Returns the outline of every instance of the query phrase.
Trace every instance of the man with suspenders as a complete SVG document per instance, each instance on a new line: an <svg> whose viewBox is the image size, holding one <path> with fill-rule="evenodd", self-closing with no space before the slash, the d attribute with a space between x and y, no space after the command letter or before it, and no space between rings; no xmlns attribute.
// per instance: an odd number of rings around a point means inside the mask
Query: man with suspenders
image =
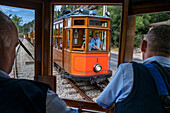
<svg viewBox="0 0 170 113"><path fill-rule="evenodd" d="M169 95L170 91L169 92L170 76L170 26L165 25L161 25L154 28L149 31L147 35L145 40L143 40L141 48L142 53L144 62L142 64L133 62L129 63L124 63L120 65L112 79L108 85L97 99L97 103L102 106L108 108L114 105L115 105L115 109L114 113L165 113L169 112L169 103L170 103L169 99Z"/></svg>

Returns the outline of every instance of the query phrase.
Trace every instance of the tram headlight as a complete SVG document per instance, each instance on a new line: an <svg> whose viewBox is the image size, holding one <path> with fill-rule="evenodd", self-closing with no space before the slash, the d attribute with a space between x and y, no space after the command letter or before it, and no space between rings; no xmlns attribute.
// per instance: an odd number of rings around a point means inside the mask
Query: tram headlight
<svg viewBox="0 0 170 113"><path fill-rule="evenodd" d="M94 72L100 72L102 70L102 66L99 64L95 64L93 68Z"/></svg>

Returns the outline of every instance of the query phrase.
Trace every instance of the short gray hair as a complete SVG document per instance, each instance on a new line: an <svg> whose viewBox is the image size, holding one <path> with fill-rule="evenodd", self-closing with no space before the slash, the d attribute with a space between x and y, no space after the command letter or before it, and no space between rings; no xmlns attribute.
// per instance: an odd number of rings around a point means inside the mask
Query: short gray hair
<svg viewBox="0 0 170 113"><path fill-rule="evenodd" d="M154 28L149 31L146 37L147 42L147 46L150 52L157 53L159 53L170 56L170 26L166 25L161 25L159 26L158 26Z"/></svg>
<svg viewBox="0 0 170 113"><path fill-rule="evenodd" d="M12 43L14 38L12 38L13 33L10 32L16 32L17 34L17 31L15 31L16 29L15 25L11 19L6 15L2 12L0 10L0 48L3 47L10 47L11 43Z"/></svg>

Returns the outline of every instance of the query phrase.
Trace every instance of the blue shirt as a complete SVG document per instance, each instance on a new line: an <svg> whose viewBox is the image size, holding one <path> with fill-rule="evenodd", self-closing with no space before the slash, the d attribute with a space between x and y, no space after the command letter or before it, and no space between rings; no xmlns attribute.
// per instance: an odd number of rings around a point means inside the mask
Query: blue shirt
<svg viewBox="0 0 170 113"><path fill-rule="evenodd" d="M123 101L130 93L132 89L133 85L134 78L133 72L133 68L131 63L124 63L120 65L115 74L110 82L104 90L96 100L98 104L104 107L109 107L111 104ZM143 63L147 63L149 62L156 61L162 65L164 67L170 67L170 59L166 57L160 56L153 56L155 57L151 57L145 60Z"/></svg>
<svg viewBox="0 0 170 113"><path fill-rule="evenodd" d="M92 38L91 42L95 44L95 41L97 43L96 46L100 48L100 44L101 44L100 38L99 38L93 37L95 38Z"/></svg>
<svg viewBox="0 0 170 113"><path fill-rule="evenodd" d="M95 45L93 42L89 42L88 46L88 50L91 51L92 47L96 46ZM84 46L85 42L85 40L83 43Z"/></svg>

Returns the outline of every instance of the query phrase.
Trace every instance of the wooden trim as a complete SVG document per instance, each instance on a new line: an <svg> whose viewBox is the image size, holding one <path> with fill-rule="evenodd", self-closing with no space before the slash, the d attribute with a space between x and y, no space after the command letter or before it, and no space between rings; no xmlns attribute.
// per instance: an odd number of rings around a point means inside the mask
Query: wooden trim
<svg viewBox="0 0 170 113"><path fill-rule="evenodd" d="M53 26L54 24L53 24L54 23L54 4L50 4L50 6L51 8L50 8L51 15L50 15L50 25L51 25L50 30L51 31L50 37L51 37L51 66L50 67L51 67L51 74L50 75L53 75ZM56 86L54 86L56 88ZM55 82L56 85L56 82ZM57 27L55 26L55 27ZM57 43L55 42L55 43ZM55 40L56 41L56 40Z"/></svg>
<svg viewBox="0 0 170 113"><path fill-rule="evenodd" d="M41 65L42 67L42 61L41 63L42 59L42 17L41 19L42 15L42 3L40 8L39 6L39 8L35 10L35 51L34 49L35 53L35 58L34 56L35 60L35 68L34 66L35 72L35 76L42 75L42 70Z"/></svg>
<svg viewBox="0 0 170 113"><path fill-rule="evenodd" d="M89 51L88 50L89 37L89 29L85 29L85 52Z"/></svg>
<svg viewBox="0 0 170 113"><path fill-rule="evenodd" d="M13 6L14 7L25 8L34 10L39 9L42 5L43 4L39 2L35 2L28 0L27 1L21 0L0 0L0 4L2 5Z"/></svg>
<svg viewBox="0 0 170 113"><path fill-rule="evenodd" d="M45 83L50 85L51 89L55 92L56 92L56 76L47 76L49 75L43 76L39 75L34 77L35 81L37 81Z"/></svg>
<svg viewBox="0 0 170 113"><path fill-rule="evenodd" d="M133 51L134 45L135 35L135 31L136 19L136 15L131 15L133 16L128 16L128 20L127 31L126 41L125 45L126 43L125 47L124 62L131 62L133 57Z"/></svg>
<svg viewBox="0 0 170 113"><path fill-rule="evenodd" d="M65 40L65 35L66 37L65 32L65 28L64 30L65 24L65 20L63 20L63 24L62 35L62 68L64 68L64 52Z"/></svg>
<svg viewBox="0 0 170 113"><path fill-rule="evenodd" d="M50 32L51 34L50 29L52 24L53 25L52 21L51 23L52 14L51 9L52 7L49 1L45 1L43 4L43 25L42 30L43 28L43 34L44 34L42 38L44 39L42 39L43 43L42 41L43 46L42 53L43 53L42 58L43 59L42 62L42 75L52 75L51 70L51 43Z"/></svg>
<svg viewBox="0 0 170 113"><path fill-rule="evenodd" d="M73 43L72 44L73 40L73 29L70 29L70 51L74 50L72 49Z"/></svg>
<svg viewBox="0 0 170 113"><path fill-rule="evenodd" d="M96 113L102 112L111 113L115 112L114 111L114 108L110 110L103 109L103 107L98 105L98 104L94 102L84 101L75 100L63 98L61 99L64 100L66 102L67 106L78 108L79 112L81 111L83 113L84 110L81 109L87 109L89 110L100 111Z"/></svg>
<svg viewBox="0 0 170 113"><path fill-rule="evenodd" d="M106 40L106 44L107 48L106 46L106 51L109 52L110 46L111 39L110 41L111 34L110 31L106 31L107 35L106 38L107 36Z"/></svg>
<svg viewBox="0 0 170 113"><path fill-rule="evenodd" d="M119 48L118 61L118 65L124 62L125 48L126 40L127 28L128 18L129 4L129 0L124 0L122 9L122 13L121 28L120 33Z"/></svg>
<svg viewBox="0 0 170 113"><path fill-rule="evenodd" d="M85 50L82 48L73 48L73 52L75 50Z"/></svg>
<svg viewBox="0 0 170 113"><path fill-rule="evenodd" d="M121 5L123 2L123 0L104 0L106 1L100 0L94 0L96 1L86 0L85 1L79 0L81 1L73 0L69 1L65 0L51 0L51 4L52 3L56 5Z"/></svg>
<svg viewBox="0 0 170 113"><path fill-rule="evenodd" d="M132 5L129 9L129 14L132 15L140 14L149 13L157 12L170 11L170 2L166 2L162 1L164 2L158 2L148 3L138 4Z"/></svg>

